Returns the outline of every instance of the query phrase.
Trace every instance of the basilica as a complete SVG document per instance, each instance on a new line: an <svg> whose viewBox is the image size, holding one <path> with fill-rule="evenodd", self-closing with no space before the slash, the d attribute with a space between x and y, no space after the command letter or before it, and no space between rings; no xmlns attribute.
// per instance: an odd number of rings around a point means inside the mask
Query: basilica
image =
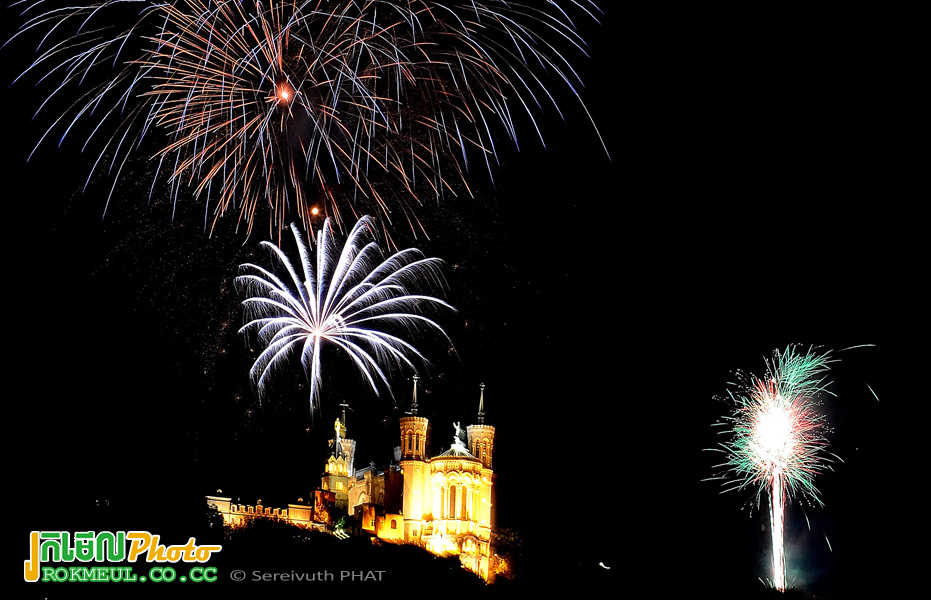
<svg viewBox="0 0 931 600"><path fill-rule="evenodd" d="M456 555L465 567L488 581L492 578L497 567L491 545L496 522L496 491L493 467L495 428L484 423L484 384L480 392L476 423L462 428L458 422L449 427L450 442L448 450L431 455L432 423L418 413L416 376L410 412L400 419L400 445L394 448L394 461L380 468L372 464L363 468L355 468L356 440L349 438L345 412L336 421L319 489L315 491L312 505L301 502L280 508L236 504L221 495L207 496L208 504L216 507L228 525L238 526L253 518L276 518L304 527L322 528L333 525L332 515L342 513L350 516L359 532L387 542L416 544L438 555Z"/></svg>

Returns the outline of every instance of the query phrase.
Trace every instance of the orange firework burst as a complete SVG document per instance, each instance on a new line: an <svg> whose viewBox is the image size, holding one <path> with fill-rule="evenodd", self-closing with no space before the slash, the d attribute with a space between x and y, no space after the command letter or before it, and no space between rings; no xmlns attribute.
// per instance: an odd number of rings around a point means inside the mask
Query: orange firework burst
<svg viewBox="0 0 931 600"><path fill-rule="evenodd" d="M363 1L293 3L258 0L181 0L169 3L146 0L104 0L96 4L48 10L38 1L24 11L29 18L20 31L47 30L31 68L64 79L52 94L77 92L81 99L52 125L67 134L79 119L99 119L91 135L112 131L96 167L119 173L147 135L155 138L159 171L169 174L175 203L184 188L213 208L213 220L232 212L252 228L261 213L275 230L296 218L308 225L315 203L337 224L368 213L421 228L414 210L423 198L472 193L466 178L471 159L489 170L496 161L495 137L503 135L516 143L520 120L535 124L541 106L556 104L544 81L556 80L574 92L580 82L558 48L582 48L582 42L566 10L551 2L532 7L501 2ZM136 20L129 28L120 25L128 7L137 7ZM589 17L596 11L584 3L571 3ZM69 35L66 44L53 41L59 35Z"/></svg>

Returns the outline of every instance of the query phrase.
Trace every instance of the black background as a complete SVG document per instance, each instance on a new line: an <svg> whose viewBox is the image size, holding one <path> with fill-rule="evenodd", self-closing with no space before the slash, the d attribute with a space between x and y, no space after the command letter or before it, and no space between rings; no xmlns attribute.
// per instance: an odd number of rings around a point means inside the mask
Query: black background
<svg viewBox="0 0 931 600"><path fill-rule="evenodd" d="M793 343L837 350L862 344L875 346L836 353L834 397L825 399L833 451L844 460L819 479L824 508L790 507L787 540L790 582L810 593L841 597L891 589L910 577L898 561L900 540L912 529L897 506L909 480L901 477L903 424L915 409L901 382L921 377L905 360L918 330L919 285L927 270L920 242L908 103L910 79L897 59L910 51L894 15L759 8L736 13L670 8L647 11L610 10L601 24L583 26L592 58L575 60L587 87L580 93L606 143L608 157L579 104L560 99L567 119L544 122L545 150L528 132L520 153L504 150L492 184L479 172L476 197L445 200L421 211L430 239L397 237L447 261L448 299L459 311L442 320L457 352L427 341L433 364L424 375L420 407L434 419L434 450L448 448L453 421L472 422L482 381L488 420L498 431L499 523L516 529L548 561L610 565L620 585L659 591L721 589L766 575L762 521L750 494L724 493L711 477L716 439L712 424L729 410L720 400L736 368L760 374L771 351ZM111 179L98 176L80 193L96 154L73 139L44 145L26 161L48 117L29 123L38 102L29 79L6 88L1 99L8 122L3 162L9 427L15 476L9 494L20 511L20 548L27 531L82 528L103 505L138 528L152 528L197 506L217 488L246 502L280 506L315 489L337 403L350 402L349 435L359 441L358 465L384 461L396 436L396 418L410 400L410 374L397 375L391 398L375 399L350 370L327 366L321 414L311 421L300 368L283 375L260 403L246 375L253 356L242 334L241 294L231 284L238 264L255 258L261 232L247 238L228 218L210 236L200 203L147 199L153 170L142 157L120 184L103 217ZM29 52L14 45L3 49L5 84L23 69Z"/></svg>

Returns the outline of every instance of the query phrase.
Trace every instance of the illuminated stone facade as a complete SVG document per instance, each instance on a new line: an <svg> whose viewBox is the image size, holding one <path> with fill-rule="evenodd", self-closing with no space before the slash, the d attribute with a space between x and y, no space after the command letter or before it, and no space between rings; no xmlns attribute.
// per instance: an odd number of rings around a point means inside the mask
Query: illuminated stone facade
<svg viewBox="0 0 931 600"><path fill-rule="evenodd" d="M239 526L254 518L269 518L281 520L300 526L309 527L313 520L313 507L303 504L288 504L287 508L281 508L263 507L260 499L255 506L233 503L231 498L210 495L206 497L208 505L215 506L226 524L232 526Z"/></svg>
<svg viewBox="0 0 931 600"><path fill-rule="evenodd" d="M488 581L495 571L491 539L496 523L494 458L495 428L484 424L483 391L480 397L478 423L462 430L457 422L453 427L454 433L449 449L435 456L430 456L431 424L428 419L417 415L416 379L411 415L400 418L400 446L396 447L392 464L380 470L373 465L357 470L354 466L356 442L347 438L345 415L334 424L334 432L314 508L302 504L288 505L288 509L270 509L232 504L229 498L208 495L207 502L216 506L228 524L237 525L257 516L276 518L304 526L329 522L328 506L333 505L358 519L361 530L388 542L416 544L438 555L457 555L464 566Z"/></svg>
<svg viewBox="0 0 931 600"><path fill-rule="evenodd" d="M457 423L449 449L435 456L430 455L432 425L428 419L417 415L416 382L411 414L400 419L400 446L395 449L395 462L381 471L372 466L349 473L346 512L361 519L361 529L386 541L417 544L438 555L458 555L463 565L487 580L493 572L491 538L496 522L495 481L493 466L495 428L484 424L483 389L480 398L478 424L469 426L463 432ZM335 439L330 441L331 453L326 466L352 464L356 443L336 445ZM341 493L332 486L342 482L328 473L323 477L322 488ZM335 427L338 439L341 425L339 420Z"/></svg>

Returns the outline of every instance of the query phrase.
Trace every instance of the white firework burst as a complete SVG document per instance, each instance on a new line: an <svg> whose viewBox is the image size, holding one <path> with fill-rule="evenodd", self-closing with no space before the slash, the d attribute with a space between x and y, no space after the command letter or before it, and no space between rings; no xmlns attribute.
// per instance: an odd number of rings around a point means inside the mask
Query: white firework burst
<svg viewBox="0 0 931 600"><path fill-rule="evenodd" d="M289 360L294 353L299 353L309 383L311 410L318 407L321 384L321 349L328 344L338 347L348 355L375 393L379 394L379 380L388 387L388 371L398 367L416 368L413 361L428 362L407 338L420 330L431 330L446 336L441 326L425 314L445 309L454 310L449 304L434 296L417 293L424 287L443 288L440 258L427 258L416 248L402 250L385 259L375 238L372 218L364 217L355 224L341 250L334 237L332 224L327 219L316 237L316 252L312 253L295 224L292 228L300 259L299 271L281 249L269 242L262 242L286 274L281 278L273 270L249 263L241 265L237 285L245 287L251 296L244 301L247 322L240 332L255 331L264 348L250 371L261 396L270 374Z"/></svg>

